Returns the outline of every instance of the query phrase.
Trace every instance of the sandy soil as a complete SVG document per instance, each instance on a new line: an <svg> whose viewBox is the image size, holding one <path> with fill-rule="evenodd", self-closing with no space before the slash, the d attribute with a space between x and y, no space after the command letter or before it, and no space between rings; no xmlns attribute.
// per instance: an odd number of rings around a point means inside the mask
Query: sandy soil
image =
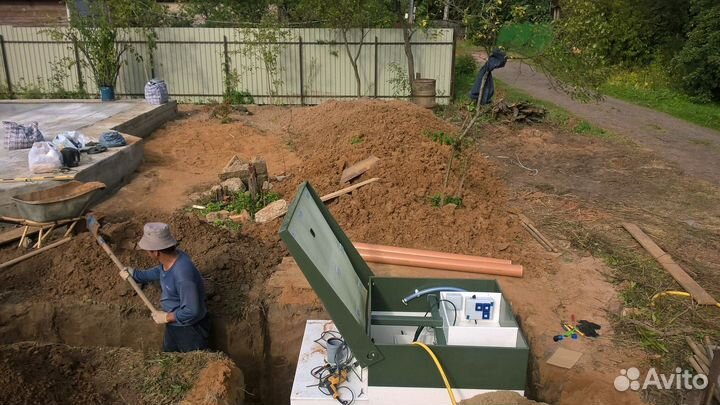
<svg viewBox="0 0 720 405"><path fill-rule="evenodd" d="M4 380L0 387L0 403L7 404L167 404L177 403L198 381L198 375L202 376L201 383L192 390L214 394L221 391L213 388L209 377L214 376L216 381L229 382L218 378L217 373L225 368L234 369L234 365L222 355L209 353L165 354L146 356L139 352L127 349L109 348L77 348L59 344L44 344L32 342L23 342L0 347L0 374ZM242 384L242 374L238 380L233 382Z"/></svg>
<svg viewBox="0 0 720 405"><path fill-rule="evenodd" d="M190 105L180 105L179 110L179 118L175 121L167 123L144 141L145 159L131 183L122 189L110 200L100 205L98 209L109 213L142 211L170 213L187 205L187 196L193 192L217 182L217 175L234 154L248 159L261 154L268 162L269 175L283 174L298 164L299 160L284 144L281 136L276 132L263 132L237 122L222 125L218 120L209 117L209 109ZM147 198L151 192L154 198Z"/></svg>
<svg viewBox="0 0 720 405"><path fill-rule="evenodd" d="M146 142L148 160L134 180L120 193L98 208L107 214L103 230L113 248L127 265L148 266L147 258L132 249L146 220L167 220L208 281L210 311L218 315L215 323L231 323L252 313L259 315L241 326L248 328L245 337L223 336L226 346L253 345L263 349L252 361L242 357L234 358L250 380L261 380L248 388L259 402L284 403L287 399L304 320L326 315L311 292L297 293L297 282L277 278L276 266L287 253L277 235L279 220L263 225L245 225L239 233L216 228L185 212L168 213L187 204L185 195L216 183L216 174L234 152L246 158L256 154L266 158L271 173L287 172L292 177L273 186L288 201L301 181L308 179L321 194L339 189L338 179L344 166L373 154L382 160L360 179L379 176L381 180L329 203L330 211L352 240L506 258L525 266L526 272L522 279L500 279L501 286L510 298L532 347L530 395L548 402L598 404L639 402L637 395L616 392L611 385L620 368L640 362L644 354L616 343L607 310L617 305L617 292L605 278L609 271L602 262L565 248L560 255L546 253L523 230L512 211L526 206L501 178L505 172L502 161L484 155L470 166L462 207L457 209L433 208L428 199L439 191L449 150L424 137L425 130L454 132L455 128L426 110L404 102L364 101L330 102L311 108L252 107L253 116L238 116L233 124L221 124L208 118L205 109L196 107L186 110L183 118L167 125ZM131 316L146 317L140 303L118 279L110 261L86 233L62 248L40 255L0 273L4 304L28 301L77 301L120 305ZM573 315L602 324L602 339L562 343L585 354L573 370L563 370L543 363L558 345L551 338L560 332L559 322ZM459 273L413 270L411 276L459 277ZM514 139L522 130L512 129L497 136ZM12 248L0 251L3 260L17 254ZM378 274L399 274L397 269L377 269ZM157 299L157 292L149 288L151 299ZM47 275L38 283L38 270Z"/></svg>

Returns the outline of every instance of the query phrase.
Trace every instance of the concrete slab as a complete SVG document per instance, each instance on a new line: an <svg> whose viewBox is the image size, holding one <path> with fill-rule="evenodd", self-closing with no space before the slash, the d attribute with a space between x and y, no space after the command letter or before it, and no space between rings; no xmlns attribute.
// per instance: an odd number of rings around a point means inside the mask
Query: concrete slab
<svg viewBox="0 0 720 405"><path fill-rule="evenodd" d="M105 198L129 181L131 175L142 162L143 150L141 139L175 116L177 112L177 104L173 102L158 106L147 104L141 101L103 103L91 101L74 102L50 100L40 101L0 102L0 120L14 121L25 124L36 120L46 139L50 140L63 131L76 130L96 139L101 133L111 129L119 130L125 137L129 145L119 148L112 148L103 153L94 155L81 154L81 166L72 169L71 174L79 181L101 181L109 187L98 198ZM51 181L24 183L0 183L0 215L16 216L17 212L11 197L22 193L50 188L59 183ZM39 176L30 172L27 161L28 149L23 150L9 151L0 146L0 178L32 177Z"/></svg>

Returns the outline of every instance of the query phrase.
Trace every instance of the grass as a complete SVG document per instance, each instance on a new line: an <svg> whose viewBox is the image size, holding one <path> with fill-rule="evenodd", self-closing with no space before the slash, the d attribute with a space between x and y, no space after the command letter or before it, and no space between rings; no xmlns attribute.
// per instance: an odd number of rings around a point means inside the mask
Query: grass
<svg viewBox="0 0 720 405"><path fill-rule="evenodd" d="M635 309L631 315L613 317L615 331L620 339L627 338L632 342L636 342L643 348L653 354L652 365L666 371L670 371L679 366L690 368L686 359L690 353L684 336L691 336L699 339L707 335L716 341L720 336L720 312L717 308L696 306L689 300L683 298L665 297L658 299L653 306L652 297L658 292L681 289L662 267L640 248L634 249L626 247L626 243L609 235L585 228L578 224L560 221L554 224L557 230L568 237L573 247L590 252L596 257L600 258L614 271L610 276L617 289L624 308Z"/></svg>
<svg viewBox="0 0 720 405"><path fill-rule="evenodd" d="M628 73L613 78L601 88L604 93L610 96L660 111L689 122L705 127L720 131L720 103L701 103L691 97L664 86L658 85L654 86L635 83L626 77L632 73Z"/></svg>
<svg viewBox="0 0 720 405"><path fill-rule="evenodd" d="M509 103L526 101L547 109L546 122L568 130L576 134L609 141L617 141L621 138L618 135L591 124L583 120L579 120L567 111L552 103L532 97L526 92L510 86L494 77L495 91L494 101L502 99ZM453 114L452 108L457 109L469 102L469 92L474 82L477 70L471 73L465 69L456 69L455 76L455 93L452 105L441 113L444 117L450 119ZM456 49L457 57L470 55L478 48L473 46L467 41L459 41Z"/></svg>
<svg viewBox="0 0 720 405"><path fill-rule="evenodd" d="M495 79L496 97L500 98L504 98L506 102L511 103L526 101L547 109L546 122L571 131L576 134L608 141L619 141L623 138L612 132L607 131L584 120L580 120L562 108L550 102L534 98L525 92L512 87L499 80Z"/></svg>
<svg viewBox="0 0 720 405"><path fill-rule="evenodd" d="M462 198L457 196L445 196L445 204L453 204L458 207L462 207ZM440 202L441 204L441 194L438 193L431 196L430 201L431 206L436 207L441 207Z"/></svg>
<svg viewBox="0 0 720 405"><path fill-rule="evenodd" d="M255 213L272 202L277 201L280 197L276 192L262 192L262 190L254 200L249 192L239 192L233 195L229 201L211 201L205 204L205 208L196 212L203 217L206 217L209 213L224 210L237 214L246 211L254 218ZM227 220L217 220L213 222L213 225L223 228L235 231L241 229L241 225L229 219Z"/></svg>

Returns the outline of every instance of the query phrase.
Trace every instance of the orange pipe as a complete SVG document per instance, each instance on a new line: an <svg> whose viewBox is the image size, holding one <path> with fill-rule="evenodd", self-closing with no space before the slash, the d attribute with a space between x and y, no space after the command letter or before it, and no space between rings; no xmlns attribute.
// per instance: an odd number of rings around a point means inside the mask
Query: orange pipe
<svg viewBox="0 0 720 405"><path fill-rule="evenodd" d="M515 277L523 277L523 267L519 265L488 263L461 261L445 258L426 258L410 255L404 255L392 253L375 253L359 250L361 256L365 261L369 262L389 264L436 269L481 274L495 275Z"/></svg>
<svg viewBox="0 0 720 405"><path fill-rule="evenodd" d="M353 244L358 251L364 251L370 253L393 253L430 258L450 259L499 264L512 264L511 260L500 259L487 257L456 254L435 251L388 246L354 242Z"/></svg>

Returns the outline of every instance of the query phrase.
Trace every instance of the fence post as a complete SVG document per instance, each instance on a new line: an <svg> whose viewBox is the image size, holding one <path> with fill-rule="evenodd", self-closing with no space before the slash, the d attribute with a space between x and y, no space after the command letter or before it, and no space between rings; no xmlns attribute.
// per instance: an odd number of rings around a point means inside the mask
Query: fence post
<svg viewBox="0 0 720 405"><path fill-rule="evenodd" d="M8 91L9 96L12 98L13 93L12 89L12 85L10 76L8 60L5 45L4 36L0 34L0 51L3 61L4 72L5 74Z"/></svg>
<svg viewBox="0 0 720 405"><path fill-rule="evenodd" d="M301 105L303 106L305 105L304 94L304 73L303 50L303 43L302 36L299 36L299 64L300 86L300 97Z"/></svg>
<svg viewBox="0 0 720 405"><path fill-rule="evenodd" d="M378 38L379 37L375 36L374 41L374 98L378 98Z"/></svg>
<svg viewBox="0 0 720 405"><path fill-rule="evenodd" d="M226 34L223 37L223 45L224 61L223 65L224 73L224 78L226 94L229 94L231 90L230 87L230 79L229 81L230 73L230 64L228 46L228 40Z"/></svg>
<svg viewBox="0 0 720 405"><path fill-rule="evenodd" d="M78 48L76 39L73 39L73 45L75 60L76 68L78 83L79 88L81 92L85 92L85 87L83 78L82 73L81 62Z"/></svg>
<svg viewBox="0 0 720 405"><path fill-rule="evenodd" d="M452 50L451 69L450 76L451 80L450 85L450 98L448 102L451 103L455 97L455 73L456 55L455 57L456 49L456 40L455 29L452 30L453 37Z"/></svg>

